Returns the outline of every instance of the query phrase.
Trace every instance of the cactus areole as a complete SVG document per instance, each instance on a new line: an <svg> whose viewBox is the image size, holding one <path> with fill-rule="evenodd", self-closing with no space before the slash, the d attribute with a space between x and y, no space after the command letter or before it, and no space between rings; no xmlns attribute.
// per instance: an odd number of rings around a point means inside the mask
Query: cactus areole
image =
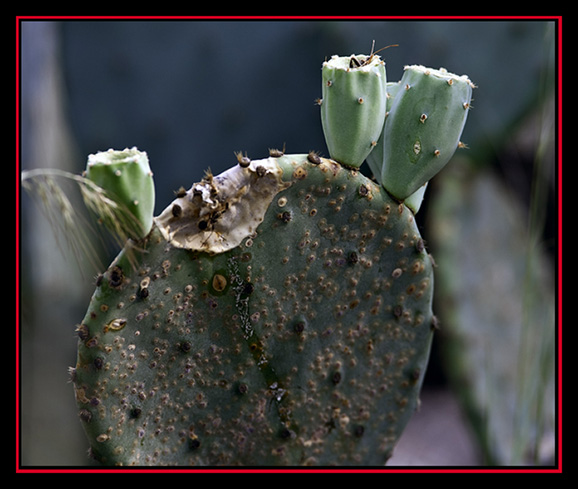
<svg viewBox="0 0 578 489"><path fill-rule="evenodd" d="M391 455L395 445L417 405L436 322L432 312L433 266L415 221L415 206L406 206L352 166L311 154L275 155L258 161L239 156L237 165L217 176L209 175L182 192L153 221L148 235L130 241L99 279L84 319L77 327L79 346L73 378L80 419L88 436L92 456L104 465L244 466L383 466Z"/></svg>

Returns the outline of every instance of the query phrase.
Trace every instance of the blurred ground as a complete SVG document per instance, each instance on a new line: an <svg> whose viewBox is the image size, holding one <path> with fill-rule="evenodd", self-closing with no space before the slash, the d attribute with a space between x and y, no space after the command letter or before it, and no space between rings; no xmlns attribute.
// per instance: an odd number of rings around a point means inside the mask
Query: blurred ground
<svg viewBox="0 0 578 489"><path fill-rule="evenodd" d="M457 401L451 392L445 389L424 389L421 396L421 405L419 410L410 421L387 465L412 467L421 466L475 466L480 464L480 459L473 436L467 421L464 417Z"/></svg>

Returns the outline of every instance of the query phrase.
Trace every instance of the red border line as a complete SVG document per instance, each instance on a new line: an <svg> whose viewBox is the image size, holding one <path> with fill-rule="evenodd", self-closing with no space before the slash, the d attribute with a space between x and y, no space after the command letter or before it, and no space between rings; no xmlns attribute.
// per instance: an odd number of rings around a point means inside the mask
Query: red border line
<svg viewBox="0 0 578 489"><path fill-rule="evenodd" d="M557 314L558 322L557 326L558 334L558 346L557 350L558 356L558 420L558 465L561 472L562 469L562 436L563 438L562 421L563 400L562 389L562 353L563 349L562 344L562 314L563 308L562 301L563 289L562 285L563 279L563 269L562 262L563 252L562 248L563 234L563 205L562 178L563 156L562 142L563 138L562 133L562 98L562 70L562 20L560 17L557 25L558 31L557 50L558 70L558 81L557 90L558 112L557 129L558 145L557 149L558 165L558 180L557 184L558 196L558 256L557 271L558 275L557 292L558 305Z"/></svg>
<svg viewBox="0 0 578 489"><path fill-rule="evenodd" d="M16 397L15 413L16 419L15 427L16 443L16 470L18 473L19 467L20 445L19 433L20 421L20 391L19 386L20 344L19 340L20 336L19 326L20 310L19 306L20 302L20 277L19 273L20 255L20 229L19 225L20 219L20 150L20 146L19 142L20 138L19 130L20 126L19 110L20 102L20 91L19 93L20 79L19 63L20 57L20 46L19 42L20 36L19 22L17 17L16 26L16 91L16 155L16 219L15 223L16 231L16 248L15 252L16 258L16 302L15 306L16 314L16 332L15 343L16 375L15 379Z"/></svg>
<svg viewBox="0 0 578 489"><path fill-rule="evenodd" d="M294 20L298 21L311 20L325 20L329 21L340 20L348 21L365 20L426 20L430 21L451 20L461 21L468 20L489 20L493 21L506 20L561 20L561 16L552 16L498 15L494 16L486 15L469 16L465 15L442 15L438 16L416 15L385 15L381 16L369 15L338 15L334 16L326 15L243 15L239 16L231 15L214 15L168 16L108 15L94 15L34 16L25 16L17 16L17 20L116 20L236 20L240 21L253 20Z"/></svg>
<svg viewBox="0 0 578 489"><path fill-rule="evenodd" d="M285 16L77 16L16 16L16 212L16 398L16 473L26 474L45 473L64 473L68 474L85 473L186 473L215 474L238 473L368 473L375 474L424 473L480 474L492 473L509 474L532 473L562 473L562 292L562 244L563 232L562 162L563 158L562 147L562 16L487 15L471 16L464 15L452 16ZM405 468L386 467L380 468L293 468L242 468L238 469L224 468L165 469L145 468L24 468L20 467L20 448L19 429L20 415L19 364L20 360L19 327L19 262L20 258L19 247L19 208L20 190L19 111L20 95L19 90L20 78L19 67L20 51L19 46L21 21L38 21L56 20L66 21L73 20L261 20L325 20L329 21L348 20L414 20L443 21L488 20L492 21L509 20L527 20L556 21L558 34L557 43L558 78L557 85L558 114L557 119L557 154L558 254L557 272L558 352L558 415L557 466L553 468L533 467L473 467L455 468L451 467Z"/></svg>

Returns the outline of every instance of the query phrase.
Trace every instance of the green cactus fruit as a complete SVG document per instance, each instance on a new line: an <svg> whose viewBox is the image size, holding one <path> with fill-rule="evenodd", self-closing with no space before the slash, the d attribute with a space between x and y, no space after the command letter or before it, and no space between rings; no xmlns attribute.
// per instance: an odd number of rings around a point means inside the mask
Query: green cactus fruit
<svg viewBox="0 0 578 489"><path fill-rule="evenodd" d="M376 144L384 124L386 107L386 77L385 62L378 56L373 54L369 56L362 55L341 57L336 55L322 64L322 83L321 120L326 142L331 158L345 165L359 168Z"/></svg>
<svg viewBox="0 0 578 489"><path fill-rule="evenodd" d="M381 182L388 192L398 200L403 201L420 188L444 167L453 155L460 143L460 139L470 106L473 85L467 76L458 76L441 69L437 70L416 65L406 66L399 88L385 121L383 135L383 163L381 173Z"/></svg>
<svg viewBox="0 0 578 489"><path fill-rule="evenodd" d="M366 161L376 181L381 183L382 179L381 177L383 164L384 152L384 134L382 129L382 131L375 146L366 159ZM386 118L391 108L395 96L399 90L400 82L386 82Z"/></svg>
<svg viewBox="0 0 578 489"><path fill-rule="evenodd" d="M382 170L384 159L384 132L383 130L375 147L367 157L366 161L376 181L382 182ZM404 200L405 205L416 214L421 207L427 186L427 182L418 189L418 190ZM387 89L386 118L393 104L393 101L401 86L401 82L387 82Z"/></svg>
<svg viewBox="0 0 578 489"><path fill-rule="evenodd" d="M428 182L424 183L418 190L405 199L404 203L415 215L419 210L423 202L425 194L428 184Z"/></svg>
<svg viewBox="0 0 578 489"><path fill-rule="evenodd" d="M150 231L153 221L155 198L155 192L153 179L147 155L135 148L127 149L122 151L112 150L89 155L85 173L85 177L104 190L115 206L125 210L126 220L123 224L130 238L141 239ZM99 206L103 211L100 216L106 226L114 229L119 226L115 221L120 213L109 214L107 206ZM86 202L90 207L95 208L90 202Z"/></svg>
<svg viewBox="0 0 578 489"><path fill-rule="evenodd" d="M432 314L433 268L411 211L358 171L312 154L278 156L237 165L218 176L210 175L180 194L155 220L151 230L128 261L125 248L99 279L86 315L77 329L79 338L77 364L72 374L79 413L95 458L107 465L276 465L384 465L417 404L436 321Z"/></svg>

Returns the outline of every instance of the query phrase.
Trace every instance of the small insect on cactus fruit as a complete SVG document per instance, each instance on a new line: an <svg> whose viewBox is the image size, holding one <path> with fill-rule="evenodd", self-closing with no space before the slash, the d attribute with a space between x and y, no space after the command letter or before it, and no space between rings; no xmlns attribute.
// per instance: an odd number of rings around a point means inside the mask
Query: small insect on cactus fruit
<svg viewBox="0 0 578 489"><path fill-rule="evenodd" d="M382 131L386 112L386 75L385 62L374 52L369 55L333 56L322 64L322 78L321 121L330 156L344 165L359 168L375 145Z"/></svg>
<svg viewBox="0 0 578 489"><path fill-rule="evenodd" d="M384 465L418 403L436 321L432 311L433 268L411 208L391 197L383 186L367 178L351 164L309 153L287 155L276 151L257 161L237 152L237 163L220 175L209 174L176 197L152 223L150 232L125 248L101 276L83 321L78 325L78 356L73 378L80 418L90 441L92 455L104 465Z"/></svg>

